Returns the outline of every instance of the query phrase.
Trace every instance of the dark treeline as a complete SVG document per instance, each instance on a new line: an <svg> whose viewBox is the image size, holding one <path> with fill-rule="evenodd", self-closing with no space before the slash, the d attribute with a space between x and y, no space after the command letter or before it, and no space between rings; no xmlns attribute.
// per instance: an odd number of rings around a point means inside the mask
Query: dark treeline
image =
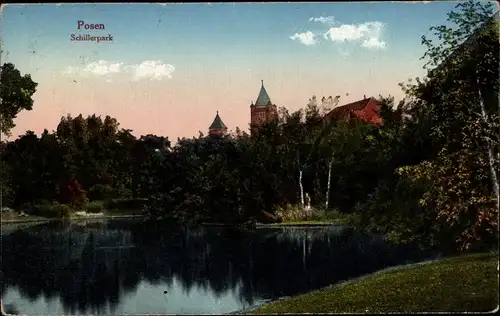
<svg viewBox="0 0 500 316"><path fill-rule="evenodd" d="M457 28L433 27L439 41L438 45L423 36L422 43L427 46L428 78L402 85L407 97L396 106L390 97L381 98L382 127L363 125L354 121L319 124L321 106L314 99L302 110L291 113L282 108L276 122L267 124L253 137L241 131L221 137L204 137L181 139L173 146L167 138L150 135L138 139L111 117L102 118L94 116L63 117L54 132L45 131L40 137L29 131L14 141L2 143L2 205L17 208L37 209L36 205L58 204L54 214L64 216L79 208L85 208L88 202L115 199L148 199L146 212L152 216L191 222L244 222L250 219L264 222L285 220L293 212L304 209L304 197L309 196L315 213L357 214L353 225L386 235L389 239L401 242L417 242L423 246L456 249L485 246L494 242L498 235L498 177L499 151L498 58L499 54L498 21L492 22L492 7L470 1L457 4L458 11L450 13L448 19ZM3 132L7 133L18 111L31 108L31 97L36 86L28 76L22 77L11 64L5 64L2 73L2 112Z"/></svg>

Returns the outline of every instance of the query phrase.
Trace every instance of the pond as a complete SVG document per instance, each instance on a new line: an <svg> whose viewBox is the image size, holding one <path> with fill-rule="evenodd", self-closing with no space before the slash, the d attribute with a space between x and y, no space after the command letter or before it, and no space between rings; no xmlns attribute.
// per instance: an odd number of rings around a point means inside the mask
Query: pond
<svg viewBox="0 0 500 316"><path fill-rule="evenodd" d="M2 295L5 308L13 306L18 312L29 315L97 314L101 315L158 313L183 314L229 313L254 307L265 302L302 293L370 273L391 266L415 262L430 258L431 254L408 248L389 246L378 236L363 234L344 226L335 226L312 228L261 228L249 233L226 228L190 228L164 223L147 223L131 220L111 220L113 221L58 222L2 231Z"/></svg>

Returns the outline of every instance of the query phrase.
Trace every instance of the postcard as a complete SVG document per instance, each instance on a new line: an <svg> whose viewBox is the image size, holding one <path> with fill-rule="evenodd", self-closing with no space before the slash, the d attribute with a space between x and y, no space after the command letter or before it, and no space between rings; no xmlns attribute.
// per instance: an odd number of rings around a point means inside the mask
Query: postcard
<svg viewBox="0 0 500 316"><path fill-rule="evenodd" d="M0 7L0 146L1 266L1 315L141 315L164 314L488 312L498 308L499 98L499 68L498 5L495 1L360 2L33 4L5 4Z"/></svg>

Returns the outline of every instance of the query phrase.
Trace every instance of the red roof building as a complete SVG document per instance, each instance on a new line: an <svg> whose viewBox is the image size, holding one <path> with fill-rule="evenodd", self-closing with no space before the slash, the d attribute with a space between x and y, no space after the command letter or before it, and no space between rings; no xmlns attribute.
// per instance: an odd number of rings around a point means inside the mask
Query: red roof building
<svg viewBox="0 0 500 316"><path fill-rule="evenodd" d="M356 119L361 122L368 124L372 124L378 126L382 124L382 119L379 114L380 106L380 102L374 98L370 97L341 106L335 108L323 117L323 121L336 120L343 120Z"/></svg>

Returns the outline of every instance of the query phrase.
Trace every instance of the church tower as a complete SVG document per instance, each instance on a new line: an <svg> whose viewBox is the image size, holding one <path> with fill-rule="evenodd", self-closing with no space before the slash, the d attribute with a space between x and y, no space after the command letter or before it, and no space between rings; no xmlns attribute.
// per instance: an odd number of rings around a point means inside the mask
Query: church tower
<svg viewBox="0 0 500 316"><path fill-rule="evenodd" d="M265 124L278 118L276 105L272 103L270 98L263 84L263 80L261 80L262 84L258 97L255 103L250 104L251 114L250 128L252 135L260 127Z"/></svg>
<svg viewBox="0 0 500 316"><path fill-rule="evenodd" d="M210 125L209 130L209 136L221 136L226 134L227 132L227 128L226 126L221 119L219 115L219 114L218 110L215 118L212 124Z"/></svg>

